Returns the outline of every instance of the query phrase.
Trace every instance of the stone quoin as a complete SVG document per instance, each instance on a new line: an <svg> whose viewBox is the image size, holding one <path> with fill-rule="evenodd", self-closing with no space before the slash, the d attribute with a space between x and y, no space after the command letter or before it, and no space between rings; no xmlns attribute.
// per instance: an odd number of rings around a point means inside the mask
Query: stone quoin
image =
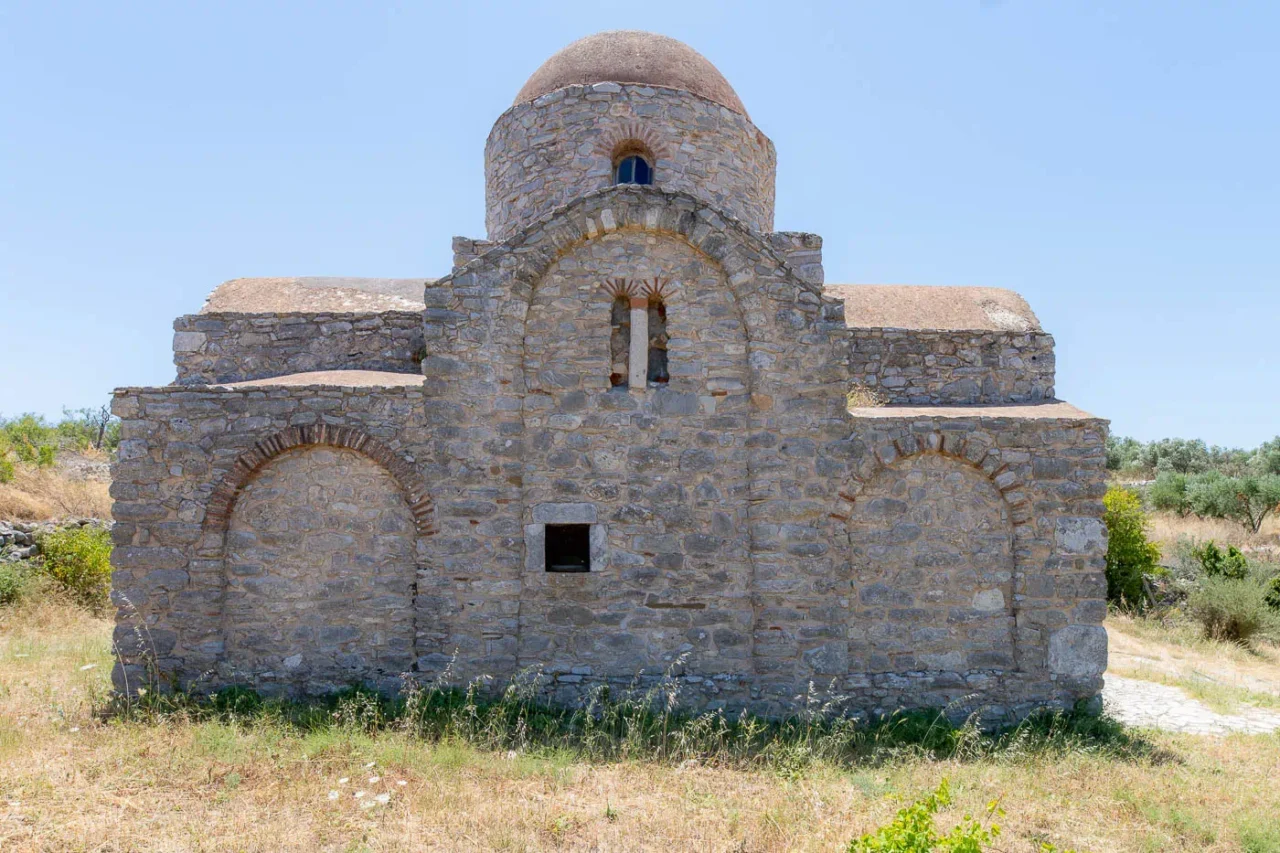
<svg viewBox="0 0 1280 853"><path fill-rule="evenodd" d="M216 289L201 312L175 321L175 383L115 391L123 438L113 470L117 688L250 686L268 695L319 695L359 683L394 692L406 679L506 679L535 668L546 700L573 704L603 684L616 691L676 678L684 705L782 715L798 710L812 689L838 694L851 712L946 706L1008 719L1097 697L1106 663L1103 497L1105 422L1054 398L1054 343L1021 297L1000 289L826 284L818 235L773 231L775 150L723 76L691 47L655 34L611 31L570 44L536 72L495 124L485 147L486 239L454 238L454 269L439 279L236 279Z"/></svg>

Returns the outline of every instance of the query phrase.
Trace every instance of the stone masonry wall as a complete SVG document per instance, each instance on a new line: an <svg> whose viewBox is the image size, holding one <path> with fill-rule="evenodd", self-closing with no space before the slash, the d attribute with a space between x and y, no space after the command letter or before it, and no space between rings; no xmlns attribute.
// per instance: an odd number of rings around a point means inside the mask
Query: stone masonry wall
<svg viewBox="0 0 1280 853"><path fill-rule="evenodd" d="M1054 399L1055 364L1053 336L1042 332L1024 332L882 329L852 328L853 345L850 356L851 380L878 391L888 403L944 405L955 404L1030 402Z"/></svg>
<svg viewBox="0 0 1280 853"><path fill-rule="evenodd" d="M939 454L922 454L899 461L870 480L859 495L850 517L851 581L857 594L849 609L849 663L852 670L873 673L936 670L1013 669L1013 528L1008 507L997 487L979 470Z"/></svg>
<svg viewBox="0 0 1280 853"><path fill-rule="evenodd" d="M122 420L118 459L113 465L113 597L118 607L115 640L124 661L114 676L120 688L147 683L146 660L153 659L161 672L189 686L243 683L249 671L265 690L305 690L338 683L341 669L384 689L395 688L400 670L418 659L446 660L461 640L451 635L452 614L460 607L428 552L435 530L435 512L417 460L428 439L419 387L369 388L318 386L227 389L172 387L118 389L112 409Z"/></svg>
<svg viewBox="0 0 1280 853"><path fill-rule="evenodd" d="M237 498L228 526L225 571L226 664L237 681L254 682L264 694L283 690L313 695L331 693L357 682L375 683L414 669L415 522L394 476L367 457L346 448L299 447L266 462Z"/></svg>
<svg viewBox="0 0 1280 853"><path fill-rule="evenodd" d="M199 314L180 317L174 323L174 356L178 384L189 385L232 382L323 370L374 370L417 374L422 354L421 314L402 310L372 313L274 314Z"/></svg>
<svg viewBox="0 0 1280 853"><path fill-rule="evenodd" d="M1106 663L1105 540L1101 501L1106 485L1104 448L1107 423L1059 404L1011 409L856 409L850 442L851 478L839 494L851 549L849 646L835 641L819 654L843 667L842 653L851 659L841 687L863 707L886 709L902 706L982 706L993 718L1021 716L1037 706L1069 707L1075 700L1097 695ZM1005 587L1004 521L1012 526L1012 577ZM986 478L990 487L959 489L959 478ZM876 550L891 543L915 553L909 562L903 551ZM1012 633L1005 646L1004 619L1012 616ZM1007 597L1004 609L997 607L996 591ZM896 575L896 583L885 583L885 572ZM992 501L992 490L999 493L1003 507Z"/></svg>
<svg viewBox="0 0 1280 853"><path fill-rule="evenodd" d="M773 230L776 156L771 141L744 116L691 93L646 86L600 83L589 86L570 86L508 109L495 123L485 147L486 225L490 240L502 241L563 204L612 184L615 147L629 140L640 140L655 158L654 185L705 199L759 233Z"/></svg>
<svg viewBox="0 0 1280 853"><path fill-rule="evenodd" d="M821 235L803 232L773 232L765 235L769 244L791 267L801 279L819 287L823 285L825 279L822 250L823 243Z"/></svg>
<svg viewBox="0 0 1280 853"><path fill-rule="evenodd" d="M524 325L524 524L535 524L541 505L585 501L595 509L607 543L607 566L586 574L548 574L541 565L526 566L521 603L520 667L541 664L566 674L585 666L597 674L631 676L643 668L654 674L683 657L689 671L718 673L750 671L752 611L746 436L749 382L746 329L721 270L687 243L668 235L631 231L605 234L566 253L537 281ZM666 310L670 382L641 388L610 388L610 312L615 297L606 285L622 278L637 292L660 288Z"/></svg>
<svg viewBox="0 0 1280 853"><path fill-rule="evenodd" d="M688 194L631 186L592 192L531 225L451 276L427 286L425 408L436 429L430 476L480 511L479 524L442 514L439 549L448 575L478 577L476 596L503 625L514 615L522 636L514 648L505 647L501 632L458 657L468 671L541 659L554 674L551 695L637 677L609 667L607 639L622 632L622 655L657 649L646 672L688 653L700 668L687 670L693 702L789 703L798 682L813 671L795 649L755 630L766 596L824 594L841 556L815 542L839 486L820 479L817 447L848 434L843 405L848 355L842 348L842 305L798 278L776 251L754 234ZM668 311L670 386L645 390L639 397L609 387L609 302L601 278L612 269L620 276L681 279ZM540 509L569 512L575 504L590 504L608 531L608 567L600 577L546 578L525 562ZM551 631L523 617L561 597L559 633L576 635L571 643L548 635L525 647L523 631ZM808 612L774 613L794 635L808 632ZM607 605L593 611L590 593L599 591ZM639 253L624 257L613 249L626 244Z"/></svg>
<svg viewBox="0 0 1280 853"><path fill-rule="evenodd" d="M995 718L1096 695L1105 661L1102 495L1105 487L1105 423L1057 402L1008 408L844 408L850 358L842 305L795 272L787 252L690 195L655 188L610 187L561 208L426 288L424 385L404 388L285 387L121 389L115 399L124 435L114 472L118 685L139 684L146 655L186 684L234 681L241 662L290 690L333 681L343 667L387 690L396 685L378 655L399 666L405 642L417 676L505 679L532 665L548 698L576 702L595 687L651 686L670 667L686 707L793 712L812 684L844 696L846 709L886 712L899 707L984 707ZM610 387L610 279L665 282L670 382L641 389ZM358 606L332 636L271 585L302 569L303 551L321 556L303 598L334 588ZM560 575L544 571L545 523L589 523L593 572ZM280 546L306 542L309 506L322 506L355 542L336 539L295 548L296 559L259 559L252 541L285 526ZM411 599L400 578L406 517L391 496L398 492L413 523ZM377 551L383 535L388 561L370 566L358 554ZM266 500L272 489L289 490L295 499Z"/></svg>

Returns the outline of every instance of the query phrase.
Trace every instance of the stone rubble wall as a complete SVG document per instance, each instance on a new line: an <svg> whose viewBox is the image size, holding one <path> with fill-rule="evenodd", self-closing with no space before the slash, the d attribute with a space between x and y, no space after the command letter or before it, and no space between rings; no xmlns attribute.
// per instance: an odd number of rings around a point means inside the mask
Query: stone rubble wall
<svg viewBox="0 0 1280 853"><path fill-rule="evenodd" d="M443 657L457 644L448 634L452 601L425 550L435 512L413 493L428 433L420 388L278 387L251 390L172 386L117 389L112 411L121 418L121 443L113 467L113 599L118 607L115 639L123 659L114 676L120 689L146 683L146 659L153 659L161 672L188 686L254 682L269 693L315 684L338 685L334 661L381 689L395 689L402 669L422 654ZM329 634L315 628L311 609L327 610L362 588L367 595L386 596L386 612L365 627L351 621L360 615L339 609ZM404 619L415 625L405 650L405 632L397 629L384 644L387 669L380 669L343 644L381 623L397 625ZM323 558L313 569L325 579L295 596L286 573L300 560ZM404 514L390 506L385 471L390 471L417 529L406 531ZM367 464L331 465L327 475L318 470L325 454L374 460ZM405 614L404 572L416 587L412 614ZM378 495L371 516L354 503L362 491ZM287 478L290 455L303 451L300 477ZM385 592L369 586L371 573L389 571ZM331 541L314 539L329 524ZM275 564L281 549L296 554Z"/></svg>
<svg viewBox="0 0 1280 853"><path fill-rule="evenodd" d="M619 230L579 245L552 264L538 281L525 318L523 349L523 520L527 530L537 522L541 506L580 502L593 508L608 545L608 567L584 576L548 574L541 565L525 566L521 610L519 667L542 665L573 676L572 668L586 666L601 675L633 675L637 670L669 667L682 657L689 671L750 671L752 621L747 448L750 371L745 323L721 270L686 242L665 234ZM669 383L611 389L610 318L614 297L604 283L623 278L637 288L660 281L667 316Z"/></svg>
<svg viewBox="0 0 1280 853"><path fill-rule="evenodd" d="M1106 658L1104 554L1105 422L1084 416L999 416L975 410L845 410L852 335L840 304L792 265L815 246L756 234L697 198L656 188L612 187L580 198L497 245L462 247L471 258L453 275L426 285L422 387L221 389L198 386L119 390L113 407L124 423L113 485L120 686L137 685L147 654L185 685L253 681L272 690L309 692L347 670L383 689L395 689L406 650L415 677L505 680L532 666L548 699L575 702L597 686L652 688L669 669L685 706L785 714L801 707L812 684L843 697L845 710L885 712L901 707L984 708L997 719L1097 695ZM610 388L610 294L600 286L604 276L667 282L670 382L664 387ZM540 558L545 523L589 523L593 573L547 574ZM340 600L358 587L371 595L328 635L302 603ZM338 538L308 544L310 511L331 515ZM392 475L394 488L368 468L310 444L361 453ZM301 591L290 577L313 557L320 582ZM361 613L381 608L388 632L373 638ZM392 496L398 487L414 525L411 534ZM406 593L401 568L412 553L414 589ZM266 558L279 545L295 556Z"/></svg>
<svg viewBox="0 0 1280 853"><path fill-rule="evenodd" d="M1031 402L1054 399L1055 363L1053 336L1042 332L964 331L854 328L849 331L853 339L849 369L852 382L877 391L887 403L921 405L994 404Z"/></svg>
<svg viewBox="0 0 1280 853"><path fill-rule="evenodd" d="M867 707L982 705L995 717L1017 718L1040 705L1063 708L1099 692L1106 663L1105 534L1101 500L1106 488L1105 451L1106 421L1090 417L1015 417L946 412L898 416L888 407L869 417L856 418L849 448L851 477L838 494L851 546L850 628L847 649L840 645L810 654L837 661L847 651L852 661L842 688ZM1005 587L1003 539L1006 521L1012 528L1012 576ZM956 490L962 478L971 482L979 474L990 486ZM1004 618L1013 618L1009 648L1001 646ZM921 587L918 572L949 581ZM910 567L897 547L916 551ZM1003 507L990 502L993 491L999 493ZM995 589L1006 600L997 608Z"/></svg>
<svg viewBox="0 0 1280 853"><path fill-rule="evenodd" d="M372 370L417 374L422 354L422 314L406 310L372 313L197 314L180 317L174 323L174 356L178 384L187 385L233 382L324 370Z"/></svg>
<svg viewBox="0 0 1280 853"><path fill-rule="evenodd" d="M655 155L655 186L700 197L762 234L773 229L776 157L772 142L743 115L687 92L647 86L601 82L590 86L570 86L515 106L497 119L488 139L485 152L487 234L491 240L502 241L553 210L613 182L613 151L620 142L640 140Z"/></svg>
<svg viewBox="0 0 1280 853"><path fill-rule="evenodd" d="M232 670L254 677L263 693L279 688L309 695L331 693L357 682L371 682L414 669L415 523L396 478L368 457L344 447L296 447L265 463L237 498L228 523L225 570L226 661Z"/></svg>
<svg viewBox="0 0 1280 853"><path fill-rule="evenodd" d="M484 254L496 245L492 242L478 239L455 236L452 241L453 261L452 272L456 274L462 267Z"/></svg>
<svg viewBox="0 0 1280 853"><path fill-rule="evenodd" d="M838 562L828 548L802 562L780 549L755 547L755 517L806 526L830 513L823 500L808 500L813 460L802 460L826 429L834 436L848 428L842 407L848 353L842 350L842 305L796 278L780 255L743 227L694 197L654 188L609 187L562 208L426 291L426 407L440 434L430 477L486 512L479 526L442 511L439 553L446 554L442 572L471 577L495 594L473 596L496 614L544 631L523 617L525 607L586 606L567 585L596 588L611 602L600 615L565 610L570 644L548 636L524 648L522 638L491 634L459 655L459 665L491 673L543 657L561 679L613 678L605 653L612 635L624 634L622 651L660 648L656 668L688 652L709 685L733 682L760 662L746 612L754 621L762 586L823 584ZM598 296L600 265L632 240L654 255L651 267L643 255L628 258L637 277L671 277L682 285L667 314L671 334L671 385L633 393L609 390L609 301ZM543 503L595 503L623 562L599 578L547 578L505 551L511 535L523 538ZM789 697L803 664L795 656L770 662L771 695ZM653 566L659 561L682 582L671 583ZM681 363L678 349L697 357Z"/></svg>
<svg viewBox="0 0 1280 853"><path fill-rule="evenodd" d="M1096 694L1106 648L1100 649L1103 461L1101 421L851 418L842 407L848 360L840 303L823 298L768 245L684 196L651 189L617 188L582 198L427 291L427 412L439 429L430 479L466 498L441 518L442 572L474 579L477 623L487 610L504 627L456 632L481 639L459 654L459 665L474 674L542 667L549 696L564 702L598 685L653 684L661 667L672 666L689 705L746 707L772 714L792 709L809 682L835 682L854 708L880 709L977 701L1011 714ZM986 478L986 504L950 523L1007 527L975 538L971 553L991 563L980 578L956 569L924 620L915 606L863 602L851 573L850 495L861 473L871 478L887 456L933 443L941 453L943 433L972 434L933 478ZM609 389L608 300L597 291L605 267L643 275L673 275L704 304L671 302L672 386L636 394ZM608 570L601 575L550 576L506 551L511 542L536 538L539 511L574 512L606 529ZM924 654L872 672L867 664L888 645L870 646L855 611L885 634L916 631ZM943 565L956 558L947 537L923 539L917 557ZM750 603L749 664L733 631L747 613L736 601L745 583ZM951 513L964 490L951 488L921 503ZM715 370L729 370L744 387L710 395ZM717 334L677 344L682 310L693 327ZM915 489L908 471L900 483L889 474L877 489ZM959 644L959 658L945 657L943 639ZM619 671L642 660L648 663L643 676ZM745 518L746 560L742 562L739 518ZM745 346L745 369L732 354L739 341Z"/></svg>
<svg viewBox="0 0 1280 853"><path fill-rule="evenodd" d="M765 235L769 244L791 267L799 278L811 284L821 287L825 280L822 251L823 241L820 235L804 232L773 232Z"/></svg>

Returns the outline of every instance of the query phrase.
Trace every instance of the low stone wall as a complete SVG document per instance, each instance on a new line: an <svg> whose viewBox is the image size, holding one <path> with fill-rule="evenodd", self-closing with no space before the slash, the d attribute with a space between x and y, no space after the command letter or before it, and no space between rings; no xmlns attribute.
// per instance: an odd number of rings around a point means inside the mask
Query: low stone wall
<svg viewBox="0 0 1280 853"><path fill-rule="evenodd" d="M93 518L40 522L0 521L0 562L11 562L39 557L41 551L40 540L42 536L56 531L70 528L95 527L110 527L111 521Z"/></svg>
<svg viewBox="0 0 1280 853"><path fill-rule="evenodd" d="M852 381L877 391L887 403L920 405L991 404L1035 402L1054 398L1055 364L1053 336L1042 332L1024 332L882 329L855 328L849 331L854 341L849 361Z"/></svg>
<svg viewBox="0 0 1280 853"><path fill-rule="evenodd" d="M410 373L419 373L423 350L422 313L413 311L392 311L373 313L335 313L199 314L180 317L175 321L174 354L178 384L187 385L233 382L322 370L370 370Z"/></svg>

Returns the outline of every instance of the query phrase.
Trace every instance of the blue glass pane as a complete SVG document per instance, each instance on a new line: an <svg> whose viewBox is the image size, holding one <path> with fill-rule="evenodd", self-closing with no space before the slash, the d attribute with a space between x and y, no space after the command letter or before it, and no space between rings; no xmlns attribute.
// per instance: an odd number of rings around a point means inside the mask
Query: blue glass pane
<svg viewBox="0 0 1280 853"><path fill-rule="evenodd" d="M618 166L616 182L620 184L627 183L632 183L633 179L634 163L635 158L628 157L621 161Z"/></svg>
<svg viewBox="0 0 1280 853"><path fill-rule="evenodd" d="M638 184L648 185L652 183L652 172L650 166L643 158L635 157L635 161L634 182Z"/></svg>

